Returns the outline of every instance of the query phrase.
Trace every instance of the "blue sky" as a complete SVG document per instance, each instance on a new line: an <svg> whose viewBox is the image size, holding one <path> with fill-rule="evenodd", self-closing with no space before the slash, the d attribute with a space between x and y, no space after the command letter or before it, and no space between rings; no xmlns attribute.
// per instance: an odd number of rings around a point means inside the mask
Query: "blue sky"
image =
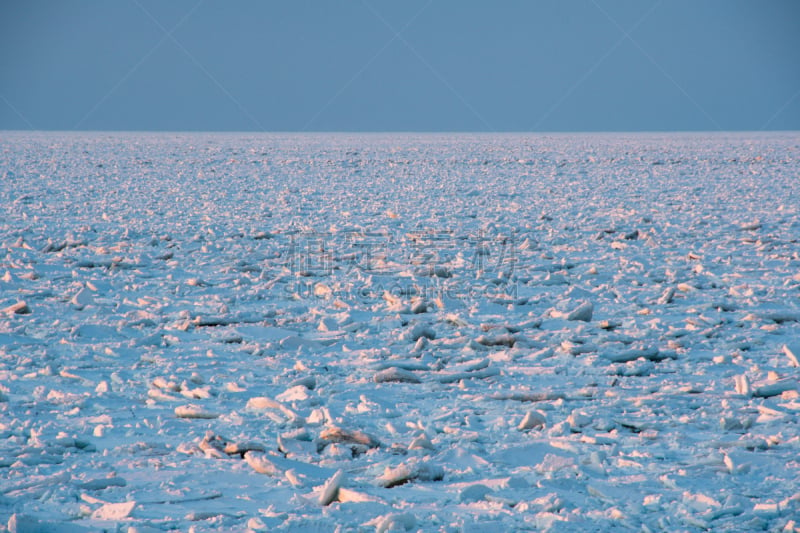
<svg viewBox="0 0 800 533"><path fill-rule="evenodd" d="M0 3L0 129L282 131L631 131L800 130L800 2L793 0L619 0L505 1L407 0L400 2L365 0L322 1L118 0L5 0Z"/></svg>

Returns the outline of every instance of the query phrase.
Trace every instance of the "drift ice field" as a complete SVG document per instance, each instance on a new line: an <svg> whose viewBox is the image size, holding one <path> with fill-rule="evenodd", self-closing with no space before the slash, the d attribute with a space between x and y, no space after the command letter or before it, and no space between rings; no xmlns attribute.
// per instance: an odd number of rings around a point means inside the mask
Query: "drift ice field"
<svg viewBox="0 0 800 533"><path fill-rule="evenodd" d="M390 135L110 134L2 133L0 151L0 530L21 532L158 531L800 531L800 134Z"/></svg>

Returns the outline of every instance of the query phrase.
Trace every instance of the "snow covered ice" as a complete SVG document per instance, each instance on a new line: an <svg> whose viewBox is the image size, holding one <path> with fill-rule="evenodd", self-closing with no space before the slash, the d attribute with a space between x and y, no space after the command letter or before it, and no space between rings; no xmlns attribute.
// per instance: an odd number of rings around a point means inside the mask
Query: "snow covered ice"
<svg viewBox="0 0 800 533"><path fill-rule="evenodd" d="M800 526L800 368L800 138L799 134L497 135L325 135L4 133L0 142L0 526L11 531L335 531L475 531L496 530L797 531Z"/></svg>

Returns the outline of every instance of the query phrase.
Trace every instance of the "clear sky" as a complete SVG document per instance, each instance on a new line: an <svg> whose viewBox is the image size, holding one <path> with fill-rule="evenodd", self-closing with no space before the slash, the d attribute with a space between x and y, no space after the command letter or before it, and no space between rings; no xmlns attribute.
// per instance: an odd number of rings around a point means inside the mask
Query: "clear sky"
<svg viewBox="0 0 800 533"><path fill-rule="evenodd" d="M800 0L485 0L341 0L297 1L147 0L0 0L0 129L298 131L531 131L800 130Z"/></svg>

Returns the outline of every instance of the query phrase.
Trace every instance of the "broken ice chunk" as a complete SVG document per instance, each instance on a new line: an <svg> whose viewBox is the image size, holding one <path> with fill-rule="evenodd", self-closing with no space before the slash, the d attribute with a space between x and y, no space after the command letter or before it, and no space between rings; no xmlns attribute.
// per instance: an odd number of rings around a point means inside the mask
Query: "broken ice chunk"
<svg viewBox="0 0 800 533"><path fill-rule="evenodd" d="M413 314L420 314L428 312L428 303L423 300L419 300L411 304L411 309L410 309Z"/></svg>
<svg viewBox="0 0 800 533"><path fill-rule="evenodd" d="M187 405L179 406L175 408L175 415L179 418L202 419L210 419L217 418L221 415L207 410L197 405L191 404Z"/></svg>
<svg viewBox="0 0 800 533"><path fill-rule="evenodd" d="M379 371L374 376L374 381L377 383L399 382L412 383L420 383L420 380L413 372L396 367L392 367Z"/></svg>
<svg viewBox="0 0 800 533"><path fill-rule="evenodd" d="M580 432L583 427L587 426L591 423L592 419L588 414L582 411L578 410L574 410L567 418L566 420L569 425L572 432Z"/></svg>
<svg viewBox="0 0 800 533"><path fill-rule="evenodd" d="M128 501L130 502L118 503L107 503L96 510L92 515L92 519L101 520L121 520L128 517L136 505L136 501Z"/></svg>
<svg viewBox="0 0 800 533"><path fill-rule="evenodd" d="M327 428L320 433L320 439L330 442L337 443L360 444L372 448L380 446L380 442L375 438L359 430L348 430L333 426Z"/></svg>
<svg viewBox="0 0 800 533"><path fill-rule="evenodd" d="M313 376L304 376L293 381L289 383L288 387L290 388L302 385L306 388L310 390L314 390L316 386L316 378Z"/></svg>
<svg viewBox="0 0 800 533"><path fill-rule="evenodd" d="M432 450L436 448L435 447L426 434L423 433L418 436L412 440L412 441L409 445L409 450L420 449L428 449Z"/></svg>
<svg viewBox="0 0 800 533"><path fill-rule="evenodd" d="M81 310L88 306L95 304L93 293L87 288L83 288L77 293L76 293L70 301L77 310Z"/></svg>
<svg viewBox="0 0 800 533"><path fill-rule="evenodd" d="M377 484L382 487L391 488L398 486L417 479L421 481L438 481L444 479L444 470L441 466L428 463L417 464L409 461L409 463L403 463L393 468L387 466L384 472L377 480Z"/></svg>
<svg viewBox="0 0 800 533"><path fill-rule="evenodd" d="M393 468L387 467L382 475L377 480L377 484L382 487L391 488L407 483L415 477L416 473L413 465L405 464L401 464Z"/></svg>
<svg viewBox="0 0 800 533"><path fill-rule="evenodd" d="M376 533L385 533L395 531L412 531L417 525L416 518L411 513L390 513L392 514L383 515L372 520L363 525L375 526Z"/></svg>
<svg viewBox="0 0 800 533"><path fill-rule="evenodd" d="M778 503L772 502L756 503L753 509L753 513L759 516L766 518L773 518L777 517L781 515L782 511Z"/></svg>
<svg viewBox="0 0 800 533"><path fill-rule="evenodd" d="M518 426L518 430L522 431L537 428L543 427L546 423L546 419L544 415L541 411L528 411Z"/></svg>
<svg viewBox="0 0 800 533"><path fill-rule="evenodd" d="M244 455L245 462L258 473L269 475L274 477L281 475L281 469L276 466L268 457L267 454L260 451L251 450L246 452Z"/></svg>
<svg viewBox="0 0 800 533"><path fill-rule="evenodd" d="M500 346L513 347L517 340L515 336L508 333L493 335L481 335L474 340L479 344L491 347Z"/></svg>
<svg viewBox="0 0 800 533"><path fill-rule="evenodd" d="M735 386L735 390L737 394L748 396L751 394L751 388L749 378L745 375L739 375L734 377Z"/></svg>
<svg viewBox="0 0 800 533"><path fill-rule="evenodd" d="M702 493L693 493L686 491L683 495L682 499L685 506L697 512L701 513L710 511L721 508L721 503L712 497Z"/></svg>
<svg viewBox="0 0 800 533"><path fill-rule="evenodd" d="M741 231L753 231L757 230L761 228L761 223L757 219L752 221L746 222L741 223L739 227Z"/></svg>
<svg viewBox="0 0 800 533"><path fill-rule="evenodd" d="M783 379L771 382L758 386L753 393L754 396L764 398L768 398L774 396L778 396L787 391L796 390L798 384L796 380L792 378Z"/></svg>
<svg viewBox="0 0 800 533"><path fill-rule="evenodd" d="M789 360L790 366L795 367L800 367L800 343L795 343L791 344L784 344L783 351Z"/></svg>
<svg viewBox="0 0 800 533"><path fill-rule="evenodd" d="M404 333L404 339L414 342L423 337L433 341L436 337L435 331L426 324L422 323L417 323L409 330Z"/></svg>
<svg viewBox="0 0 800 533"><path fill-rule="evenodd" d="M667 287L657 301L658 304L663 305L671 303L675 295L675 291L674 287Z"/></svg>
<svg viewBox="0 0 800 533"><path fill-rule="evenodd" d="M338 470L332 477L328 479L322 487L318 497L318 503L323 506L327 506L328 505L337 499L340 488L344 479L344 473L342 470Z"/></svg>
<svg viewBox="0 0 800 533"><path fill-rule="evenodd" d="M82 483L78 484L78 487L85 490L103 490L112 487L125 487L127 484L126 480L120 477L113 476L115 477L107 477L91 479Z"/></svg>
<svg viewBox="0 0 800 533"><path fill-rule="evenodd" d="M283 402L290 402L303 401L308 399L309 395L308 393L309 389L303 385L296 385L298 386L291 387L282 393L276 396L276 400Z"/></svg>
<svg viewBox="0 0 800 533"><path fill-rule="evenodd" d="M551 311L551 316L554 318L560 318L572 321L579 321L590 322L592 319L594 307L592 303L588 301L584 301L577 306L577 307L564 311L556 309Z"/></svg>
<svg viewBox="0 0 800 533"><path fill-rule="evenodd" d="M227 455L239 455L243 457L247 453L252 451L259 452L265 451L264 446L257 442L249 441L244 441L240 442L230 442L226 444L223 450Z"/></svg>
<svg viewBox="0 0 800 533"><path fill-rule="evenodd" d="M25 301L20 301L5 308L0 311L0 313L8 315L15 315L30 314L31 310Z"/></svg>
<svg viewBox="0 0 800 533"><path fill-rule="evenodd" d="M643 347L631 348L620 352L612 353L603 353L602 356L616 363L625 363L642 358L652 361L660 361L667 358L675 358L673 353L667 352L661 352L657 346L645 346Z"/></svg>
<svg viewBox="0 0 800 533"><path fill-rule="evenodd" d="M292 421L298 421L299 419L298 415L280 402L267 397L252 397L246 404L246 409L272 411L277 412Z"/></svg>

